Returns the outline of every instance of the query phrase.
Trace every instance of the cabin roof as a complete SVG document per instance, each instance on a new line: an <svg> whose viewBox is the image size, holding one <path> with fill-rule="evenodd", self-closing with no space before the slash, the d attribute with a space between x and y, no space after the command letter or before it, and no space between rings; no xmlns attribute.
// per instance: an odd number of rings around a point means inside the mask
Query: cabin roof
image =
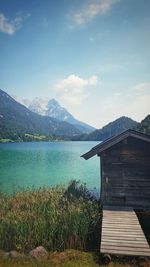
<svg viewBox="0 0 150 267"><path fill-rule="evenodd" d="M133 137L137 139L145 141L150 143L150 135L145 134L131 129L129 129L125 131L118 135L108 139L105 141L99 144L94 147L89 151L81 156L82 157L87 160L88 159L96 155L97 154L99 154L109 148L130 136L131 137Z"/></svg>

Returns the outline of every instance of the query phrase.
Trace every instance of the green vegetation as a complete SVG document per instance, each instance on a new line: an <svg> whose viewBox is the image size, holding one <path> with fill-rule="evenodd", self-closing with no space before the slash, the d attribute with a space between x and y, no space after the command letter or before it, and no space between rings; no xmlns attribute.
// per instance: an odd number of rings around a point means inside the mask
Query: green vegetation
<svg viewBox="0 0 150 267"><path fill-rule="evenodd" d="M126 130L136 128L138 124L137 122L127 117L124 116L117 119L115 121L111 122L102 128L94 131L88 134L84 134L73 137L73 140L88 141L104 141L107 139L117 135Z"/></svg>
<svg viewBox="0 0 150 267"><path fill-rule="evenodd" d="M70 249L72 250L66 250L62 252L50 252L49 255L48 259L42 262L38 262L35 260L31 259L22 253L19 258L15 259L10 258L6 258L5 259L4 254L1 250L0 253L0 267L20 267L24 266L27 267L58 267L99 267L97 266L106 267L139 267L137 266L146 267L150 267L150 261L142 262L140 264L140 260L132 258L119 258L113 257L112 262L111 262L107 265L103 265L99 259L99 253L85 252L83 252L78 250L74 250Z"/></svg>
<svg viewBox="0 0 150 267"><path fill-rule="evenodd" d="M22 139L24 140L22 141L37 141L35 142L42 141L55 141L62 140L62 137L50 136L48 136L36 134L32 135L34 134L25 134Z"/></svg>
<svg viewBox="0 0 150 267"><path fill-rule="evenodd" d="M3 254L1 251L0 256L0 266L9 267L9 266L18 267L22 266L33 267L42 267L40 266L47 267L73 267L96 267L100 266L95 262L95 254L82 252L81 251L73 250L67 250L65 251L60 253L58 252L49 253L49 259L41 263L41 262L38 263L37 261L29 259L28 257L22 255L19 259L5 259L3 258Z"/></svg>
<svg viewBox="0 0 150 267"><path fill-rule="evenodd" d="M141 121L141 124L140 122L137 128L138 130L144 133L149 134L150 134L150 115L148 115L148 117L147 115L145 119Z"/></svg>
<svg viewBox="0 0 150 267"><path fill-rule="evenodd" d="M25 134L34 135L46 136L50 137L53 136L72 136L76 134L80 134L82 132L73 125L66 122L57 120L57 119L46 116L42 116L32 112L24 106L15 101L13 98L6 93L0 89L0 139L10 139L16 141L18 141L26 139Z"/></svg>
<svg viewBox="0 0 150 267"><path fill-rule="evenodd" d="M2 138L4 139L0 139L0 143L4 143L13 142L13 140L9 139L8 139Z"/></svg>
<svg viewBox="0 0 150 267"><path fill-rule="evenodd" d="M50 267L95 267L102 266L99 252L100 236L101 210L99 206L99 201L92 196L84 185L80 185L79 182L73 181L69 184L67 189L63 187L58 187L47 189L43 189L31 191L20 192L10 196L0 194L0 267L20 267L24 266L29 267ZM48 259L42 262L38 262L28 256L28 251L40 245L44 246L49 252ZM129 258L121 258L113 257L112 262L106 266L113 267L132 267L134 259L134 266L139 266L139 259ZM5 251L9 251L11 250L16 250L20 252L20 256L16 258L6 257ZM150 267L150 262L148 261L141 266L145 267Z"/></svg>
<svg viewBox="0 0 150 267"><path fill-rule="evenodd" d="M25 134L26 141L27 140L33 140L37 141L50 140L50 137L49 137L42 135L37 135Z"/></svg>
<svg viewBox="0 0 150 267"><path fill-rule="evenodd" d="M66 250L63 252L53 252L49 253L49 259L41 263L31 259L24 255L21 255L21 257L17 259L13 259L9 258L10 259L4 259L3 256L3 252L0 252L0 266L3 267L20 267L24 266L29 267L76 267L97 267L99 266L104 267L103 263L99 265L99 253L83 252L76 250ZM140 265L135 265L136 263L133 265L130 260L130 264L125 263L125 261L121 263L115 260L115 262L112 262L108 265L106 266L113 267L129 267L138 266ZM142 265L144 267L148 267L150 266L148 262Z"/></svg>
<svg viewBox="0 0 150 267"><path fill-rule="evenodd" d="M48 141L56 141L67 140L67 138L63 137L65 138L61 137L57 136L58 137L54 136L47 136L36 134L20 134L19 136L14 138L13 136L12 139L4 138L0 139L0 143L16 142L28 142L35 141L33 142Z"/></svg>
<svg viewBox="0 0 150 267"><path fill-rule="evenodd" d="M11 196L0 195L0 249L7 251L15 249L21 251L28 251L40 245L44 246L48 251L62 251L66 249L79 249L83 250L94 249L99 249L100 227L100 213L98 201L90 195L85 186L81 185L78 182L72 181L67 189L59 187L48 189L41 189L37 191L29 191L17 193Z"/></svg>

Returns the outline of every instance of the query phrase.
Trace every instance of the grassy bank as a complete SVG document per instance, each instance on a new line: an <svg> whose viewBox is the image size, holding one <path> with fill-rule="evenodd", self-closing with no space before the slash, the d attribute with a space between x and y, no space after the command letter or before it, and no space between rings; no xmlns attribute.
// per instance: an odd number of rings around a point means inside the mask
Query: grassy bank
<svg viewBox="0 0 150 267"><path fill-rule="evenodd" d="M36 135L29 134L25 134L11 139L7 138L0 138L0 143L4 143L17 142L38 142L45 141L49 142L48 141L52 142L53 141L57 141L68 140L67 138L52 136L47 136L35 134Z"/></svg>
<svg viewBox="0 0 150 267"><path fill-rule="evenodd" d="M80 185L74 181L66 188L60 187L48 189L43 189L36 191L29 191L17 193L12 196L0 196L0 249L7 251L15 249L21 251L28 251L40 245L44 246L48 251L62 251L66 249L94 250L99 249L100 225L100 210L98 201L90 195L85 186Z"/></svg>
<svg viewBox="0 0 150 267"><path fill-rule="evenodd" d="M6 143L15 142L13 140L9 139L5 138L7 139L4 138L2 139L0 139L0 143Z"/></svg>
<svg viewBox="0 0 150 267"><path fill-rule="evenodd" d="M15 195L7 196L0 194L0 267L7 267L11 266L16 267L26 266L31 267L39 266L64 267L93 267L104 266L100 258L99 248L100 244L100 234L101 212L99 205L99 201L89 193L85 186L79 184L78 182L72 181L67 188L59 187L16 193ZM150 260L141 265L139 259L134 259L134 257L127 257L123 258L117 257L113 257L109 267L138 267L136 266L150 267ZM41 263L33 259L29 258L28 252L36 247L43 245L49 252L48 259ZM5 257L5 251L16 250L20 253L20 257L16 258Z"/></svg>
<svg viewBox="0 0 150 267"><path fill-rule="evenodd" d="M97 266L106 267L150 267L150 261L140 261L139 259L135 258L121 258L113 257L111 262L107 265L104 265L99 257L99 254L97 253L88 252L84 252L76 250L66 250L62 252L50 252L48 256L48 259L42 262L39 262L35 260L30 258L23 254L21 254L19 258L15 259L9 258L8 259L4 258L3 254L4 253L0 251L0 267L23 267L21 266L30 267L99 267Z"/></svg>
<svg viewBox="0 0 150 267"><path fill-rule="evenodd" d="M23 266L32 267L58 267L99 267L97 255L92 253L87 253L75 250L67 250L63 252L53 252L49 253L49 258L45 261L41 263L27 257L23 255L18 259L4 259L3 256L2 252L0 252L0 267L10 267L8 266L19 267Z"/></svg>

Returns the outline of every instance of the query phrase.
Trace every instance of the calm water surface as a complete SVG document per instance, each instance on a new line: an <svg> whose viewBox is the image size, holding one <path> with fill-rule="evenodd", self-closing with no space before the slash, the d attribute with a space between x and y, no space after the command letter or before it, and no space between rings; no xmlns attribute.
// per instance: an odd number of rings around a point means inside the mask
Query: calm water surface
<svg viewBox="0 0 150 267"><path fill-rule="evenodd" d="M99 158L97 157L92 158L87 161L79 157L90 149L98 143L96 142L31 142L27 143L16 143L0 144L0 192L12 193L12 192L28 188L32 188L47 187L61 184L66 185L70 180L75 179L85 183L91 189L95 188L99 189L99 172Z"/></svg>

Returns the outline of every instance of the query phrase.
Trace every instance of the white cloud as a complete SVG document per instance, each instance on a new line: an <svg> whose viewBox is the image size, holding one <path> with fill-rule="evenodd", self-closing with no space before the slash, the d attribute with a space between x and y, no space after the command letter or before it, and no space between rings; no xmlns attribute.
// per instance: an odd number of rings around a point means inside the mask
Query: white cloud
<svg viewBox="0 0 150 267"><path fill-rule="evenodd" d="M55 88L57 95L57 96L64 104L68 105L76 105L74 106L81 104L83 100L88 94L87 88L90 87L97 85L98 81L97 76L94 75L90 77L87 79L80 78L80 77L73 74L71 74L66 78L62 80L61 80L56 84Z"/></svg>
<svg viewBox="0 0 150 267"><path fill-rule="evenodd" d="M73 19L76 25L83 25L94 19L95 17L99 15L103 15L107 13L111 8L113 5L121 1L119 0L92 0L80 10L73 14Z"/></svg>
<svg viewBox="0 0 150 267"><path fill-rule="evenodd" d="M148 114L150 114L150 83L148 82L144 82L146 83L142 83L135 86L131 89L131 94L133 94L133 99L132 103L129 104L129 107L127 104L126 112L127 112L132 115L133 118L141 120Z"/></svg>
<svg viewBox="0 0 150 267"><path fill-rule="evenodd" d="M137 84L139 85L134 86L132 90L134 91L134 93L138 94L136 95L141 95L150 94L150 83L146 82L148 83L144 82L146 83Z"/></svg>
<svg viewBox="0 0 150 267"><path fill-rule="evenodd" d="M30 14L27 14L23 16L22 17L21 13L18 13L15 18L15 19L10 21L8 18L7 19L3 13L0 13L0 32L7 33L5 34L13 35L22 25L23 20L28 19L26 18L30 17Z"/></svg>
<svg viewBox="0 0 150 267"><path fill-rule="evenodd" d="M137 96L133 101L132 104L128 105L127 104L126 110L126 114L127 114L133 118L139 121L140 121L145 118L149 113L150 115L150 94L146 95Z"/></svg>

